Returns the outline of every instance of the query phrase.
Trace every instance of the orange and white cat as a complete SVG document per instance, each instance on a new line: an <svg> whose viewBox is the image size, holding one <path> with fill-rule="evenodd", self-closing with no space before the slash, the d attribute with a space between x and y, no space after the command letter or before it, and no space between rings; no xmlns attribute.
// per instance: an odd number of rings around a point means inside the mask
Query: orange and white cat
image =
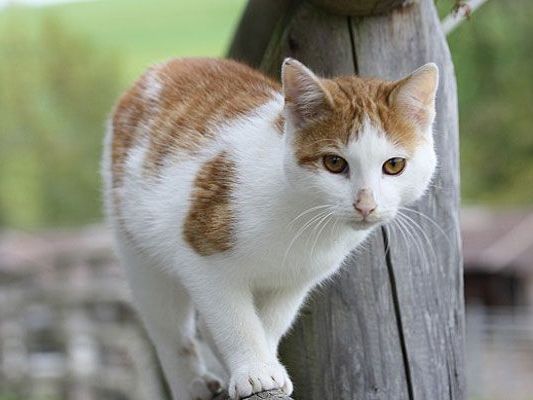
<svg viewBox="0 0 533 400"><path fill-rule="evenodd" d="M309 291L340 268L346 256L376 227L393 219L399 208L420 198L427 188L436 166L432 134L439 69L429 63L402 80L392 82L351 76L323 80L295 59L286 59L282 65L282 87L259 72L233 61L210 59L177 59L150 68L119 101L109 126L103 161L106 211L115 235L118 254L127 272L136 307L154 343L175 400L210 399L220 385L227 386L233 399L245 397L252 393L275 388L292 393L292 383L276 352L281 337L287 332ZM200 316L231 379L223 383L207 370L196 346L195 314Z"/></svg>

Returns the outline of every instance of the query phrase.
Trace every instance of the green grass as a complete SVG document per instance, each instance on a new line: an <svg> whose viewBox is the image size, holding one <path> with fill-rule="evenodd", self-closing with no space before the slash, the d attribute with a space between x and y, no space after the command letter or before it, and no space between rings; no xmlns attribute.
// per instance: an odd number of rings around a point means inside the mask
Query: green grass
<svg viewBox="0 0 533 400"><path fill-rule="evenodd" d="M10 8L0 13L0 27L12 18L23 24L31 31L38 32L43 17L52 16L58 19L71 31L84 36L96 46L105 50L119 53L125 65L124 76L125 80L132 80L152 63L176 56L223 56L246 1L239 0L104 0L93 2L66 4L37 8L19 6Z"/></svg>
<svg viewBox="0 0 533 400"><path fill-rule="evenodd" d="M176 56L224 56L246 0L103 0L93 2L64 4L39 8L14 6L0 11L0 225L30 229L52 226L70 226L101 220L98 169L104 123L117 97L148 65Z"/></svg>
<svg viewBox="0 0 533 400"><path fill-rule="evenodd" d="M0 10L0 225L31 229L39 227L83 224L101 220L98 169L104 123L116 98L148 65L176 56L223 56L247 0L102 0L93 2L64 4L39 8L15 6ZM464 201L504 206L531 204L533 197L533 152L533 139L530 106L533 102L533 43L530 39L533 33L533 3L528 0L515 0L511 2L490 2L448 37L457 73L460 103L462 190ZM441 15L450 11L454 0L437 0Z"/></svg>

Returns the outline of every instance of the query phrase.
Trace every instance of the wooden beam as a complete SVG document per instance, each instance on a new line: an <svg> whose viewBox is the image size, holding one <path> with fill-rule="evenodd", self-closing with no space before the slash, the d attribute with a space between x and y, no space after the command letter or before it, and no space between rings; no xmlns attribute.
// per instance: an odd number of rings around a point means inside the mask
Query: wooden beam
<svg viewBox="0 0 533 400"><path fill-rule="evenodd" d="M282 343L281 354L295 385L295 397L302 400L328 400L350 398L361 400L381 399L394 400L430 399L435 400L465 400L463 341L464 337L461 257L458 218L458 198L459 194L457 101L454 71L446 41L432 0L420 0L407 7L397 8L385 15L361 17L335 15L308 1L298 2L275 28L260 65L263 71L273 76L278 76L283 58L289 56L298 59L322 76L354 74L394 79L404 76L426 62L437 62L441 72L434 137L439 160L439 168L428 194L408 210L402 210L403 233L388 226L375 232L362 250L348 260L340 274L328 287L320 290L304 310L292 332Z"/></svg>
<svg viewBox="0 0 533 400"><path fill-rule="evenodd" d="M228 52L228 57L237 60L245 62L254 67L258 67L263 57L276 25L278 24L287 11L291 3L291 0L250 0L245 9L238 25Z"/></svg>
<svg viewBox="0 0 533 400"><path fill-rule="evenodd" d="M424 63L431 61L438 64L441 78L436 102L437 114L434 130L435 145L438 153L439 167L428 194L408 211L404 211L404 224L411 235L390 229L383 232L383 238L391 245L386 261L397 307L397 318L405 361L405 369L410 381L410 398L441 400L465 398L464 365L464 318L462 264L458 217L459 201L458 118L455 75L450 53L432 0L422 0L405 11L398 10L388 15L351 21L359 74L374 75L394 79L403 76Z"/></svg>
<svg viewBox="0 0 533 400"><path fill-rule="evenodd" d="M278 390L274 390L272 391L268 391L255 394L250 397L246 398L246 400L294 400L290 397L285 395L282 391ZM229 396L226 391L224 391L215 397L213 400L232 400Z"/></svg>
<svg viewBox="0 0 533 400"><path fill-rule="evenodd" d="M415 0L353 0L307 0L312 3L329 12L334 14L346 16L366 16L387 13L398 7L407 5L414 2Z"/></svg>

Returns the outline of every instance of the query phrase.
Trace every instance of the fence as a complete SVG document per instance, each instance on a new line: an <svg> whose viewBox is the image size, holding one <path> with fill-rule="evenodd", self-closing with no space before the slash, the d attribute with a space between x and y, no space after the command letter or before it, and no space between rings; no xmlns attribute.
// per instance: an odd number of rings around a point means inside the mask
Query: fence
<svg viewBox="0 0 533 400"><path fill-rule="evenodd" d="M110 249L111 236L101 227L89 227L80 230L37 234L6 232L0 235L0 400L64 399L69 400L130 400L163 399L163 391L152 349L130 306L130 298L124 277ZM470 305L467 309L467 370L470 399L494 400L498 399L533 400L533 310L510 308L489 309Z"/></svg>
<svg viewBox="0 0 533 400"><path fill-rule="evenodd" d="M57 232L31 235L9 232L0 235L0 398L19 399L119 400L163 399L162 388L151 348L130 306L129 295L121 270L117 265L110 249L110 235L100 227L92 227L75 232Z"/></svg>
<svg viewBox="0 0 533 400"><path fill-rule="evenodd" d="M467 378L470 398L488 400L506 399L521 400L533 400L533 310L529 308L502 308L490 309L472 305L467 308L466 319L467 333Z"/></svg>

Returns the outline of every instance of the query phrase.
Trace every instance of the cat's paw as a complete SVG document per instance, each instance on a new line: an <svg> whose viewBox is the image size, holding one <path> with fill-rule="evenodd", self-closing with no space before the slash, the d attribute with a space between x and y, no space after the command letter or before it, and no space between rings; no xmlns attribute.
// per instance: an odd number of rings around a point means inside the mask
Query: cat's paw
<svg viewBox="0 0 533 400"><path fill-rule="evenodd" d="M240 399L250 396L254 393L275 389L281 389L288 395L292 394L293 387L292 383L284 367L278 362L272 363L255 363L237 368L232 374L229 387L229 394L232 399Z"/></svg>
<svg viewBox="0 0 533 400"><path fill-rule="evenodd" d="M212 400L215 395L221 392L223 388L222 381L216 376L208 372L201 377L196 378L191 384L191 398L194 400Z"/></svg>

